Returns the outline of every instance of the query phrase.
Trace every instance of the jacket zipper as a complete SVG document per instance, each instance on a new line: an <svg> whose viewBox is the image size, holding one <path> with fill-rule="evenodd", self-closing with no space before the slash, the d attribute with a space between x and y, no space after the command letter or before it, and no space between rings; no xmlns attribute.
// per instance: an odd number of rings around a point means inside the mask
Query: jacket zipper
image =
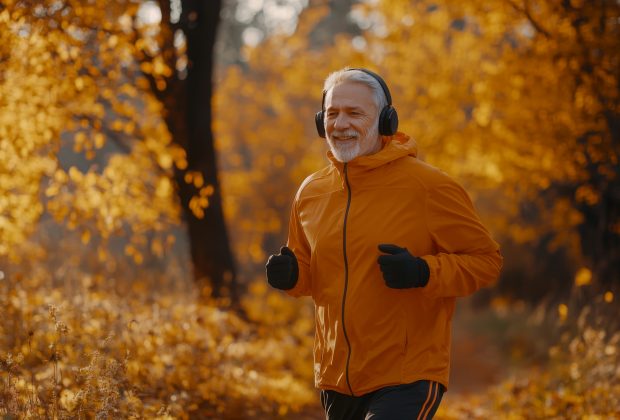
<svg viewBox="0 0 620 420"><path fill-rule="evenodd" d="M351 201L351 190L348 178L347 167L346 161L344 164L344 174L347 191L347 202L344 219L343 228L343 251L345 276L344 283L344 289L342 303L342 324L344 337L348 347L348 351L346 365L346 379L349 390L352 396L354 395L349 378L349 367L351 355L351 345L346 331L345 314L345 304L348 285L348 263L346 245L346 232L347 222Z"/></svg>

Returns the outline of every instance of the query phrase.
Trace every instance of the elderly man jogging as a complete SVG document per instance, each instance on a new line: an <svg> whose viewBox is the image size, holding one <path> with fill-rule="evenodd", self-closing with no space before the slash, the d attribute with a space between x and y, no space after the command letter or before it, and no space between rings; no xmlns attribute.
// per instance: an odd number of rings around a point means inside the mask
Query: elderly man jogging
<svg viewBox="0 0 620 420"><path fill-rule="evenodd" d="M327 139L329 166L311 175L301 184L292 206L287 245L269 259L265 267L269 284L294 296L311 296L315 304L315 329L314 362L315 384L321 391L321 401L328 419L425 419L433 417L448 386L450 359L451 320L457 297L469 295L481 287L491 285L497 280L502 263L499 247L481 223L469 197L460 185L443 172L417 159L417 145L406 135L397 131L398 119L388 87L378 75L368 70L347 68L331 74L325 81L322 108L315 117L319 135Z"/></svg>

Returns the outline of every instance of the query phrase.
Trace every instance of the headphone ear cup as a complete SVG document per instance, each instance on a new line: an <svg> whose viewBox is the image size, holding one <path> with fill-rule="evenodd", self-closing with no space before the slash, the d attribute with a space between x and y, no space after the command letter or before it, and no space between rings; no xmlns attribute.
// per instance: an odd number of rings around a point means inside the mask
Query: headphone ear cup
<svg viewBox="0 0 620 420"><path fill-rule="evenodd" d="M323 138L327 137L326 136L325 128L324 123L324 111L320 111L315 114L315 122L317 131L319 136Z"/></svg>
<svg viewBox="0 0 620 420"><path fill-rule="evenodd" d="M388 136L394 135L397 131L398 127L398 116L395 108L390 105L383 108L380 114L379 121L379 132L381 135Z"/></svg>

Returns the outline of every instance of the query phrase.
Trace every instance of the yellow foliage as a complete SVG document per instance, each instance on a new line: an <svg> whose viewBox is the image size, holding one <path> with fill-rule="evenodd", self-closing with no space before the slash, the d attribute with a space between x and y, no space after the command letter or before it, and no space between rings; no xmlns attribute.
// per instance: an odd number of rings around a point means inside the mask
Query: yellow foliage
<svg viewBox="0 0 620 420"><path fill-rule="evenodd" d="M560 318L561 321L565 321L568 316L568 308L566 304L562 303L563 304L559 304L557 310L558 310L558 314Z"/></svg>
<svg viewBox="0 0 620 420"><path fill-rule="evenodd" d="M149 87L137 88L127 82L135 77L138 53L133 43L136 34L122 29L122 20L115 19L137 11L136 7L126 0L111 4L100 0L88 3L67 1L60 14L54 1L36 5L25 2L10 3L0 14L0 184L0 251L0 255L15 259L45 210L58 221L73 229L81 228L83 244L90 243L90 235L106 238L116 235L131 236L148 229L160 232L179 222L179 210L171 183L173 164L186 165L184 152L172 142L161 115L162 105L153 97ZM94 44L89 35L100 37L104 28L113 34ZM157 62L155 72L166 75L170 71ZM81 157L66 159L69 149ZM41 201L40 188L48 199ZM47 13L46 18L38 18L43 12Z"/></svg>
<svg viewBox="0 0 620 420"><path fill-rule="evenodd" d="M577 272L575 276L575 285L578 286L583 286L591 284L592 280L592 272L588 268L582 267Z"/></svg>
<svg viewBox="0 0 620 420"><path fill-rule="evenodd" d="M80 413L87 416L153 418L164 411L171 418L224 416L228 418L239 418L258 412L275 415L298 411L316 403L316 394L312 388L311 341L312 323L307 321L311 308L289 304L278 294L262 289L247 301L252 322L244 321L231 312L195 302L196 295L161 296L152 304L137 295L121 300L116 296L81 288L72 296L39 286L27 291L18 284L12 289L13 302L1 309L2 316L13 321L0 325L0 335L7 344L0 352L0 378L7 383L10 397L1 395L0 414L22 415L52 407L52 414L61 417ZM297 318L294 329L287 324ZM267 314L280 314L273 319ZM27 329L13 328L19 324Z"/></svg>

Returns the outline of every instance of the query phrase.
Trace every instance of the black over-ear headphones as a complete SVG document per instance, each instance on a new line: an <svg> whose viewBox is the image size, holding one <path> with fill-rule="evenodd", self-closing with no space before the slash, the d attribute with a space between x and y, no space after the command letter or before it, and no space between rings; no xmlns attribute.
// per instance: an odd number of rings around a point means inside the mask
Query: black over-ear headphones
<svg viewBox="0 0 620 420"><path fill-rule="evenodd" d="M387 104L381 111L379 117L379 132L381 135L390 136L396 133L398 126L398 116L396 111L392 104L392 100L391 95L386 83L378 74L363 68L351 68L346 71L357 70L362 71L375 79L380 85L387 99ZM321 111L317 112L315 116L315 120L317 131L320 137L325 138L326 136L325 128L324 124L325 104L326 91L323 91L322 100Z"/></svg>

